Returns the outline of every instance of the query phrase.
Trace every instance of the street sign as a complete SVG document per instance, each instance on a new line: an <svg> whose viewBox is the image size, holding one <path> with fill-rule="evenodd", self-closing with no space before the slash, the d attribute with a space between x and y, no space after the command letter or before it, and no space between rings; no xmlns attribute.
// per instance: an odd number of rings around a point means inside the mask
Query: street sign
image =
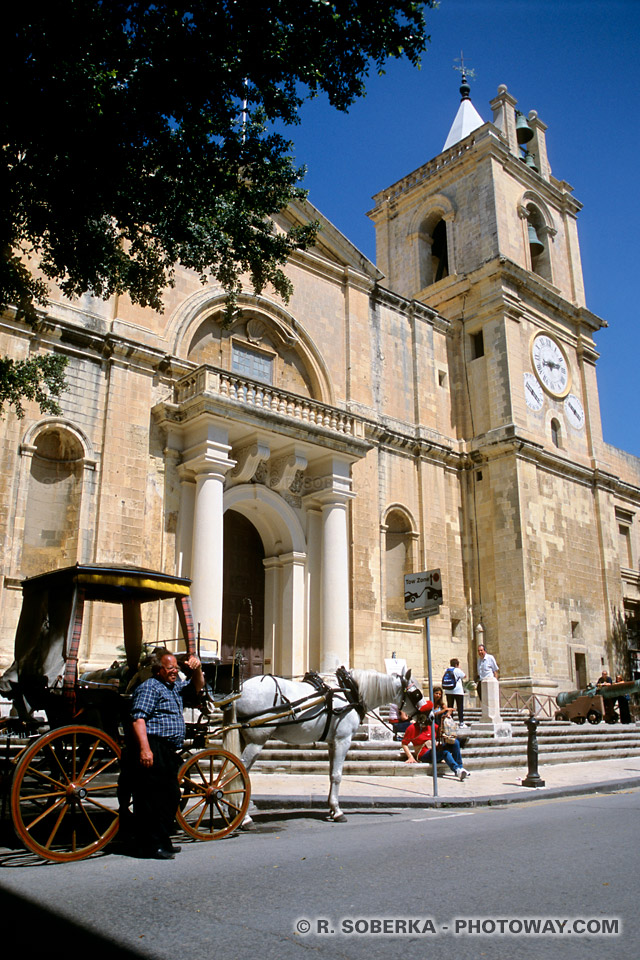
<svg viewBox="0 0 640 960"><path fill-rule="evenodd" d="M410 620L437 614L439 610L439 606L443 603L442 584L440 569L405 575L404 580L404 606Z"/></svg>
<svg viewBox="0 0 640 960"><path fill-rule="evenodd" d="M428 607L405 611L409 620L416 620L431 616L438 615L440 611L440 604L430 605Z"/></svg>

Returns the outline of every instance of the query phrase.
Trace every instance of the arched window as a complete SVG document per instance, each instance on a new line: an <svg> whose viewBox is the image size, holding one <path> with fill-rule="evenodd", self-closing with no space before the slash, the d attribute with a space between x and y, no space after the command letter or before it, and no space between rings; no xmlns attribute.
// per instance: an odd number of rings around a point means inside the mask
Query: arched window
<svg viewBox="0 0 640 960"><path fill-rule="evenodd" d="M27 504L25 514L21 569L23 575L30 576L46 570L73 564L78 558L78 549L85 454L81 443L75 435L58 424L44 427L34 440L28 482Z"/></svg>
<svg viewBox="0 0 640 960"><path fill-rule="evenodd" d="M556 418L553 418L550 423L551 433L551 438L554 445L559 448L562 446L561 426L559 422Z"/></svg>
<svg viewBox="0 0 640 960"><path fill-rule="evenodd" d="M413 546L415 538L410 521L405 512L399 509L392 509L387 516L386 523L384 548L385 554L385 583L386 615L388 619L397 620L407 620L404 605L404 576L412 572L414 567Z"/></svg>

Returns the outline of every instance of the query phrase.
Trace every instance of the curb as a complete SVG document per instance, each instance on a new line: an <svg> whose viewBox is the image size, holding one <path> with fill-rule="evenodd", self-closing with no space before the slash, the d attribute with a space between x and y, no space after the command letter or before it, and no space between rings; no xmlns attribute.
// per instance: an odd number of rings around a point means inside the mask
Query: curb
<svg viewBox="0 0 640 960"><path fill-rule="evenodd" d="M404 809L443 808L466 808L500 806L530 802L542 799L554 799L570 797L577 797L600 793L614 793L629 789L640 789L640 777L617 781L559 787L524 788L522 793L482 796L470 798L416 797L405 797L399 800L385 797L340 797L340 807L351 810L368 809L391 809L399 811ZM281 810L327 810L327 800L325 796L294 796L257 795L250 798L258 809L250 814L254 818L267 811L271 812Z"/></svg>

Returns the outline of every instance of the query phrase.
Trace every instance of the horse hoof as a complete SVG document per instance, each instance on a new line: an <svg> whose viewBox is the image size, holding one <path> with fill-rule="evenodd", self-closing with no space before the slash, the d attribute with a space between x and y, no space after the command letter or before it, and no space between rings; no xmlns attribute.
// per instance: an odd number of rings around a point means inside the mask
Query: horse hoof
<svg viewBox="0 0 640 960"><path fill-rule="evenodd" d="M257 830L255 823L251 820L247 822L240 825L239 830L245 832L249 832Z"/></svg>
<svg viewBox="0 0 640 960"><path fill-rule="evenodd" d="M329 822L338 823L346 823L347 819L344 814L340 814L340 815L336 817L330 815L325 819Z"/></svg>

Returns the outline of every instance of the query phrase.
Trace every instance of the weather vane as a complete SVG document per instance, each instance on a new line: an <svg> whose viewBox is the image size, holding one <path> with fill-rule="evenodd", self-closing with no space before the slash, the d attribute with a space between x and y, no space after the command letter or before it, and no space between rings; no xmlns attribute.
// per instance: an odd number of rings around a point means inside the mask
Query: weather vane
<svg viewBox="0 0 640 960"><path fill-rule="evenodd" d="M466 83L468 79L475 79L475 71L472 69L468 69L465 65L462 49L460 58L454 58L456 62L460 64L459 66L454 66L453 69L461 73L462 77L462 82Z"/></svg>

